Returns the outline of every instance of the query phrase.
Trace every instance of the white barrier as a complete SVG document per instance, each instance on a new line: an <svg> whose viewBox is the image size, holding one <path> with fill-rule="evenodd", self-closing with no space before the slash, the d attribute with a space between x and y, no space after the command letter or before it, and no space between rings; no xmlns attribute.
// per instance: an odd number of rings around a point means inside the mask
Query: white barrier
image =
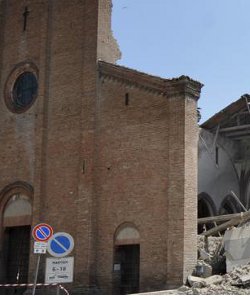
<svg viewBox="0 0 250 296"><path fill-rule="evenodd" d="M15 288L16 287L32 287L35 285L32 283L22 283L20 284L0 284L0 287L7 287L5 288L11 287ZM54 283L52 284L38 283L37 282L36 287L47 287L49 286L60 287L58 288L64 291L66 295L69 295L69 292L61 285Z"/></svg>

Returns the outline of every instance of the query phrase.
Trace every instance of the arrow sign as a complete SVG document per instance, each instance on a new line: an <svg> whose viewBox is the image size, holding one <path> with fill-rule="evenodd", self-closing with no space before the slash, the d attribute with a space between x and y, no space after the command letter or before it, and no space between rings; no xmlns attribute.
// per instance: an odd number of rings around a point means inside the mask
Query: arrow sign
<svg viewBox="0 0 250 296"><path fill-rule="evenodd" d="M33 228L32 234L33 238L37 241L44 242L48 241L53 234L53 230L51 226L49 224L45 223L41 223L37 225Z"/></svg>
<svg viewBox="0 0 250 296"><path fill-rule="evenodd" d="M47 250L49 253L51 255L55 257L62 257L66 256L73 250L74 246L74 241L73 237L69 234L64 232L59 232L55 234L49 239L48 244Z"/></svg>

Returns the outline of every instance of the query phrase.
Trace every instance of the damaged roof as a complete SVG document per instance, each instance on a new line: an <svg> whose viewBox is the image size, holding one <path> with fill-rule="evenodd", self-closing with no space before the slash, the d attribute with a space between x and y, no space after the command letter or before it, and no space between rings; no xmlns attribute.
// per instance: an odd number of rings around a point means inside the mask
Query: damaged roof
<svg viewBox="0 0 250 296"><path fill-rule="evenodd" d="M248 111L248 108L250 108L250 95L248 94L244 94L236 101L232 103L214 115L202 124L199 126L202 128L208 129L212 129L218 126L219 125L223 126L224 125L229 121L237 114L245 110Z"/></svg>
<svg viewBox="0 0 250 296"><path fill-rule="evenodd" d="M194 80L187 76L181 76L177 78L169 79L163 78L156 76L151 75L132 69L122 66L115 64L110 63L99 60L98 63L98 69L101 76L113 80L118 81L123 84L131 85L153 92L160 94L164 96L170 96L180 94L188 94L197 100L199 99L201 89L203 85L199 82Z"/></svg>

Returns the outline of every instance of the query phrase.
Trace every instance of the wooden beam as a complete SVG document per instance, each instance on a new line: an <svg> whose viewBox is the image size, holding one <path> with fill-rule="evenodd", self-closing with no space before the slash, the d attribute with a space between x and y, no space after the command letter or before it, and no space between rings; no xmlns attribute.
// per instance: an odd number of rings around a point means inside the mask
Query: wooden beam
<svg viewBox="0 0 250 296"><path fill-rule="evenodd" d="M229 227L237 225L240 223L241 223L245 222L250 219L250 212L244 212L246 213L241 213L242 215L238 217L236 217L220 225L202 233L200 234L207 236L209 236L218 233L219 231L223 231L227 229Z"/></svg>
<svg viewBox="0 0 250 296"><path fill-rule="evenodd" d="M198 218L198 224L203 224L217 222L222 222L230 220L234 218L239 217L245 214L245 212L241 212L243 213L238 213L223 215L213 216L201 218Z"/></svg>
<svg viewBox="0 0 250 296"><path fill-rule="evenodd" d="M248 138L250 134L250 131L246 133L229 134L225 134L225 135L227 138L235 140L236 138L239 139L237 138L243 139Z"/></svg>
<svg viewBox="0 0 250 296"><path fill-rule="evenodd" d="M231 136L226 136L230 139L237 140L245 139L248 139L250 137L250 133L248 134L243 135Z"/></svg>
<svg viewBox="0 0 250 296"><path fill-rule="evenodd" d="M250 129L250 124L248 124L246 125L235 126L231 127L223 128L220 129L220 133L233 131L237 131L246 129Z"/></svg>

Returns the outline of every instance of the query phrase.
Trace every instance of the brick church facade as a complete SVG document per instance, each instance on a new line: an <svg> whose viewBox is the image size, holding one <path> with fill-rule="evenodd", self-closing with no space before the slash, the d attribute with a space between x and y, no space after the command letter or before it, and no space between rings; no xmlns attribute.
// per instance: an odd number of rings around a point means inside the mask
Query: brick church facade
<svg viewBox="0 0 250 296"><path fill-rule="evenodd" d="M196 259L197 191L197 146L198 132L196 107L202 84L184 76L174 79L165 79L138 72L115 64L121 53L111 32L111 0L0 0L0 158L1 162L0 185L0 283L33 282L36 258L33 252L33 240L30 233L33 226L41 222L49 223L56 232L65 231L74 237L75 247L71 255L75 257L74 282L65 286L73 293L96 290L100 293L113 293L120 294L163 289L181 285L194 266ZM39 272L39 282L44 282L44 254Z"/></svg>

